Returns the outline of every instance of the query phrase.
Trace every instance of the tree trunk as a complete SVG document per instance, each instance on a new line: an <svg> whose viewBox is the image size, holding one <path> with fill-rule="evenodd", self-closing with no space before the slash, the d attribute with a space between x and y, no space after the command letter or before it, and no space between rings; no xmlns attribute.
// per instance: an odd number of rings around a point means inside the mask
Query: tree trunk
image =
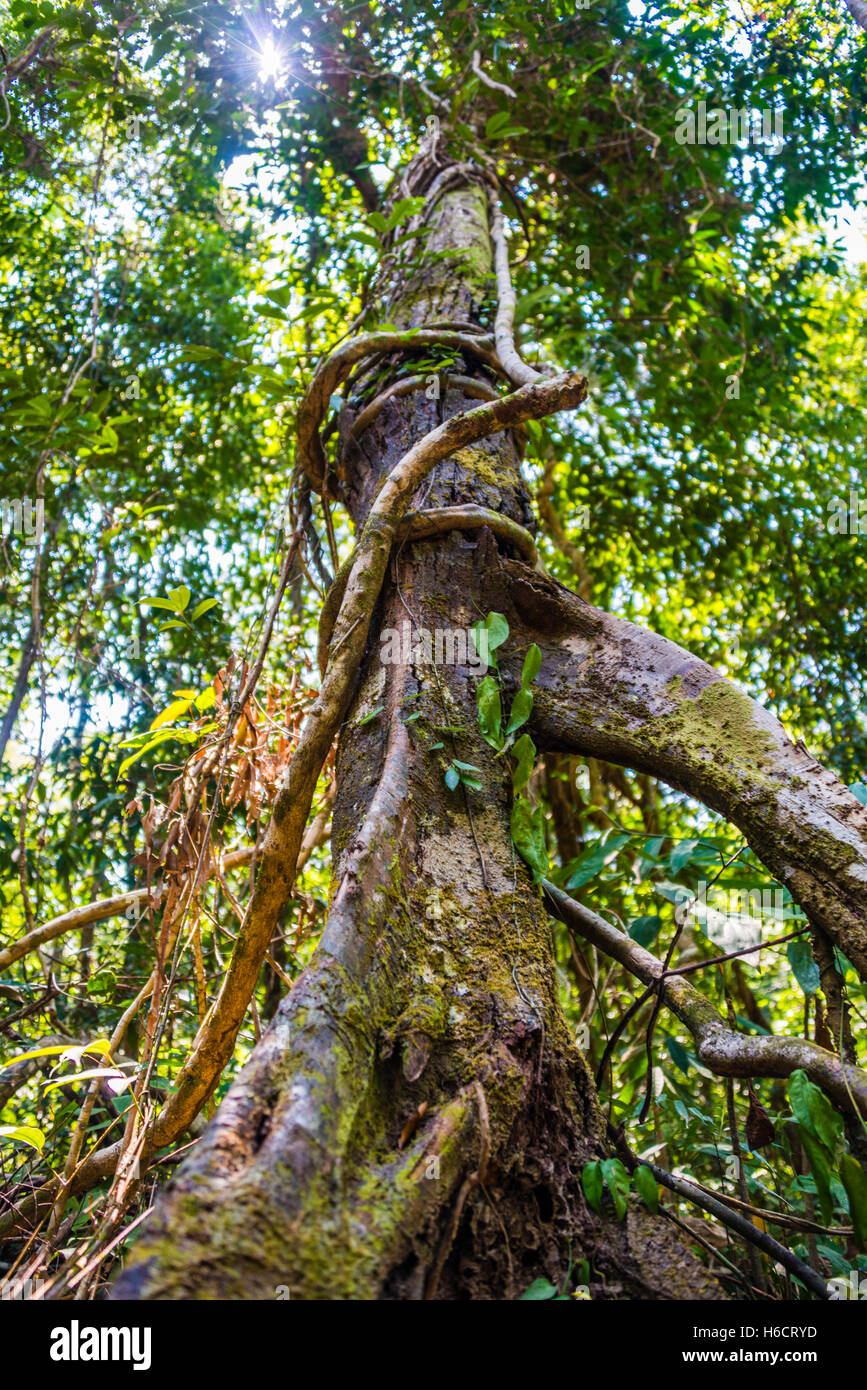
<svg viewBox="0 0 867 1390"><path fill-rule="evenodd" d="M719 1298L721 1292L668 1225L631 1201L625 1221L589 1210L579 1185L582 1163L606 1154L605 1125L586 1063L569 1036L559 1006L550 926L538 894L510 839L510 777L479 734L472 650L456 664L434 664L421 646L420 632L462 634L495 605L510 547L483 529L406 543L395 552L339 746L332 899L321 943L189 1160L183 1164L140 1236L115 1297L269 1299L281 1285L300 1298L515 1298L539 1275L561 1283L572 1261L588 1258L596 1297ZM424 156L408 170L407 189L428 198L421 224L431 230L421 270L404 272L396 251L387 318L401 327L477 324L493 268L485 187L473 169L443 174ZM363 363L341 418L339 470L345 501L360 526L384 476L430 428L492 394L492 374L469 355L456 369L465 383L396 395L352 436L361 411L383 387L382 361ZM527 526L532 520L514 434L504 433L459 451L437 467L415 507L483 505ZM479 769L480 789L447 789L443 774L453 756ZM386 364L386 381L396 379L397 357Z"/></svg>
<svg viewBox="0 0 867 1390"><path fill-rule="evenodd" d="M454 642L491 609L507 614L512 637L501 672L514 687L531 641L544 652L530 731L544 752L599 757L659 777L729 817L806 910L812 924L867 974L867 813L834 776L788 740L779 722L709 667L669 641L597 611L526 563L502 526L468 529L399 544L383 587L339 747L332 901L319 949L145 1230L116 1294L137 1297L269 1297L286 1285L294 1297L513 1298L538 1275L560 1284L572 1260L587 1259L598 1297L720 1297L719 1290L667 1227L632 1203L624 1223L588 1210L579 1187L582 1164L606 1153L605 1126L585 1062L569 1038L558 1004L551 934L538 894L511 841L509 775L480 735L471 649L442 665L436 639ZM475 330L493 268L484 174L470 166L438 165L436 140L409 168L401 190L427 199L416 225L427 237L425 254L413 265L411 237L389 249L382 278L384 315L400 328ZM359 362L341 418L337 470L340 493L360 529L384 480L422 437L494 392L490 358L480 349L438 371L429 358L409 391L401 354ZM453 451L412 499L416 509L484 507L521 527L533 523L520 468L521 437L515 429ZM448 788L443 774L454 758L476 769L479 786ZM522 371L497 318L499 361Z"/></svg>

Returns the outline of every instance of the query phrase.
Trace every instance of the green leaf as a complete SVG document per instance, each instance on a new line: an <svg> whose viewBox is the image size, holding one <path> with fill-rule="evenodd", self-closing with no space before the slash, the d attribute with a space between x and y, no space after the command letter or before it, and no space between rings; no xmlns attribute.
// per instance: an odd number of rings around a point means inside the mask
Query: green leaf
<svg viewBox="0 0 867 1390"><path fill-rule="evenodd" d="M284 309L275 304L267 302L263 302L255 305L254 310L256 314L262 317L283 321L287 320L288 316Z"/></svg>
<svg viewBox="0 0 867 1390"><path fill-rule="evenodd" d="M654 913L636 918L629 923L628 932L630 938L645 948L649 948L658 934L662 926L662 918Z"/></svg>
<svg viewBox="0 0 867 1390"><path fill-rule="evenodd" d="M460 783L460 775L457 769L451 764L446 771L445 776L445 784L449 790L455 790Z"/></svg>
<svg viewBox="0 0 867 1390"><path fill-rule="evenodd" d="M215 349L204 346L188 345L183 348L180 354L182 359L193 361L213 359L222 357L221 353Z"/></svg>
<svg viewBox="0 0 867 1390"><path fill-rule="evenodd" d="M510 823L512 838L518 852L533 872L534 881L538 882L547 875L549 866L545 832L545 820L542 806L531 808L530 803L522 796L514 801L511 814Z"/></svg>
<svg viewBox="0 0 867 1390"><path fill-rule="evenodd" d="M508 722L505 731L507 737L516 731L529 719L533 706L533 695L531 691L521 687L517 692L512 703Z"/></svg>
<svg viewBox="0 0 867 1390"><path fill-rule="evenodd" d="M805 995L809 997L817 993L820 986L820 974L819 969L814 960L809 942L802 937L787 943L787 955L790 966L800 987Z"/></svg>
<svg viewBox="0 0 867 1390"><path fill-rule="evenodd" d="M174 700L161 712L155 717L150 726L151 732L170 724L174 725L178 719L188 713L192 705L192 697Z"/></svg>
<svg viewBox="0 0 867 1390"><path fill-rule="evenodd" d="M520 1297L519 1301L541 1301L556 1298L558 1289L545 1278L537 1278Z"/></svg>
<svg viewBox="0 0 867 1390"><path fill-rule="evenodd" d="M59 1045L54 1045L33 1049L10 1058L4 1065L8 1067L23 1061L48 1056L56 1056L78 1060L86 1053L97 1053L110 1058L110 1040L106 1038L99 1038L89 1043L70 1046L65 1044Z"/></svg>
<svg viewBox="0 0 867 1390"><path fill-rule="evenodd" d="M669 869L672 874L678 873L685 867L692 857L699 843L699 840L692 839L678 842L674 847L669 858Z"/></svg>
<svg viewBox="0 0 867 1390"><path fill-rule="evenodd" d="M800 1126L800 1137L809 1162L810 1169L814 1179L822 1217L825 1224L830 1224L833 1216L833 1203L831 1193L831 1171L829 1158L826 1150L804 1127Z"/></svg>
<svg viewBox="0 0 867 1390"><path fill-rule="evenodd" d="M157 597L147 597L140 600L140 603L166 610L173 611L177 611L174 604L169 600Z"/></svg>
<svg viewBox="0 0 867 1390"><path fill-rule="evenodd" d="M598 874L608 859L632 838L627 834L617 834L598 842L587 849L575 860L571 861L568 867L571 872L565 886L568 892L580 887Z"/></svg>
<svg viewBox="0 0 867 1390"><path fill-rule="evenodd" d="M590 1161L583 1166L581 1179L582 1187L587 1201L592 1210L601 1215L602 1211L602 1197L604 1184L601 1163L597 1161Z"/></svg>
<svg viewBox="0 0 867 1390"><path fill-rule="evenodd" d="M169 591L168 597L175 611L180 614L184 612L189 602L191 595L191 591L184 584Z"/></svg>
<svg viewBox="0 0 867 1390"><path fill-rule="evenodd" d="M511 114L509 110L502 110L497 112L487 120L485 130L485 137L490 138L496 134L498 130L508 125L511 118Z"/></svg>
<svg viewBox="0 0 867 1390"><path fill-rule="evenodd" d="M90 1068L77 1073L68 1074L43 1083L44 1094L60 1086L77 1083L87 1080L101 1078L109 1079L115 1082L123 1082L126 1086L133 1078L128 1077L116 1067Z"/></svg>
<svg viewBox="0 0 867 1390"><path fill-rule="evenodd" d="M609 1158L601 1161L601 1168L605 1181L613 1200L616 1213L618 1220L622 1220L626 1213L627 1207L626 1195L629 1190L631 1183L630 1175L619 1158Z"/></svg>
<svg viewBox="0 0 867 1390"><path fill-rule="evenodd" d="M194 622L201 616L219 604L220 600L215 597L211 597L203 600L199 603L189 615L189 621Z"/></svg>
<svg viewBox="0 0 867 1390"><path fill-rule="evenodd" d="M632 1175L634 1188L644 1203L655 1215L658 1211L659 1205L659 1193L657 1183L649 1167L644 1164L639 1164Z"/></svg>
<svg viewBox="0 0 867 1390"><path fill-rule="evenodd" d="M366 715L358 721L358 728L370 722L380 714L382 713L385 707L384 705L380 705L372 710Z"/></svg>
<svg viewBox="0 0 867 1390"><path fill-rule="evenodd" d="M867 1250L867 1178L860 1164L847 1150L842 1154L840 1164L840 1176L849 1200L849 1208L855 1232L856 1243L862 1251Z"/></svg>
<svg viewBox="0 0 867 1390"><path fill-rule="evenodd" d="M123 761L118 770L118 780L122 777L128 768L144 755L168 740L176 740L189 743L197 741L200 734L207 732L208 728L198 731L191 729L163 728L158 731L153 738L143 744L128 758ZM123 742L120 746L128 746L131 740Z"/></svg>
<svg viewBox="0 0 867 1390"><path fill-rule="evenodd" d="M496 612L490 612L484 622L477 623L469 631L478 656L482 662L495 668L497 663L493 653L507 640L509 633L509 627L504 615Z"/></svg>
<svg viewBox="0 0 867 1390"><path fill-rule="evenodd" d="M690 1060L687 1051L678 1040L668 1035L665 1039L668 1051L673 1061L680 1071L685 1075L689 1074L690 1066Z"/></svg>
<svg viewBox="0 0 867 1390"><path fill-rule="evenodd" d="M867 806L867 786L862 782L857 782L849 786L850 791L862 805Z"/></svg>
<svg viewBox="0 0 867 1390"><path fill-rule="evenodd" d="M815 1138L825 1149L830 1157L834 1155L841 1130L841 1120L822 1090L811 1081L801 1068L793 1072L789 1080L789 1097L793 1112L802 1130Z"/></svg>
<svg viewBox="0 0 867 1390"><path fill-rule="evenodd" d="M534 643L528 650L523 664L521 682L523 689L527 690L538 675L541 669L542 660L540 648Z"/></svg>
<svg viewBox="0 0 867 1390"><path fill-rule="evenodd" d="M499 688L496 679L491 676L485 676L479 683L477 689L477 699L480 729L487 743L498 751L503 745L501 700Z"/></svg>
<svg viewBox="0 0 867 1390"><path fill-rule="evenodd" d="M516 740L511 751L513 762L513 789L516 795L526 786L532 774L536 756L536 747L529 735L525 733L520 738Z"/></svg>
<svg viewBox="0 0 867 1390"><path fill-rule="evenodd" d="M42 1130L36 1126L30 1125L8 1126L0 1126L0 1139L23 1143L35 1149L41 1154L43 1150L46 1136Z"/></svg>

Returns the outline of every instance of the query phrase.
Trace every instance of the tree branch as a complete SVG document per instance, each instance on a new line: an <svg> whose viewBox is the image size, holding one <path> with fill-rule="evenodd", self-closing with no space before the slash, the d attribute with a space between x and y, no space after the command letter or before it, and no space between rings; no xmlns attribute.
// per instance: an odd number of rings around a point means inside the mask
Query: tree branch
<svg viewBox="0 0 867 1390"><path fill-rule="evenodd" d="M698 1059L717 1075L731 1077L787 1077L800 1068L831 1097L841 1111L867 1116L867 1074L859 1068L842 1063L838 1057L808 1040L790 1037L748 1037L730 1029L707 998L677 972L667 973L662 962L631 938L545 879L542 886L547 905L555 916L648 985L657 985L660 999L689 1030L695 1040Z"/></svg>

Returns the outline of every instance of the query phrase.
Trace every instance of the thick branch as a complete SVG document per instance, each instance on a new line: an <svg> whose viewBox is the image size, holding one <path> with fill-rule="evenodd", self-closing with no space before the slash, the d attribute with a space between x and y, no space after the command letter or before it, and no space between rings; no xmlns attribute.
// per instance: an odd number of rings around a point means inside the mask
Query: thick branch
<svg viewBox="0 0 867 1390"><path fill-rule="evenodd" d="M862 974L867 979L867 809L802 746L791 743L778 719L705 662L665 638L589 606L561 586L527 570L520 562L504 560L510 596L529 638L538 641L544 653L531 731L542 750L595 756L651 774L703 802L739 827L760 859ZM517 653L510 675L519 680Z"/></svg>
<svg viewBox="0 0 867 1390"><path fill-rule="evenodd" d="M698 1059L717 1075L735 1077L787 1077L800 1068L835 1101L841 1110L867 1117L867 1074L859 1068L843 1064L838 1057L806 1039L791 1037L744 1036L730 1029L707 998L681 975L666 973L663 963L631 938L546 880L543 887L548 908L563 922L647 984L659 981L662 1000L689 1030L695 1040Z"/></svg>

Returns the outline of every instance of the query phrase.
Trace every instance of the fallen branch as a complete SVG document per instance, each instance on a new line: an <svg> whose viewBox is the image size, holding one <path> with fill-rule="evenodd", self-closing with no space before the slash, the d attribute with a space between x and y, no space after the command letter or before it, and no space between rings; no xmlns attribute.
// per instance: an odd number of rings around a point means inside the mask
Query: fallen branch
<svg viewBox="0 0 867 1390"><path fill-rule="evenodd" d="M748 1242L782 1265L821 1300L829 1300L831 1296L828 1285L819 1274L785 1247L755 1226L752 1222L685 1178L672 1174L652 1163L642 1160L658 1182L673 1192L712 1215L722 1224L735 1232Z"/></svg>

